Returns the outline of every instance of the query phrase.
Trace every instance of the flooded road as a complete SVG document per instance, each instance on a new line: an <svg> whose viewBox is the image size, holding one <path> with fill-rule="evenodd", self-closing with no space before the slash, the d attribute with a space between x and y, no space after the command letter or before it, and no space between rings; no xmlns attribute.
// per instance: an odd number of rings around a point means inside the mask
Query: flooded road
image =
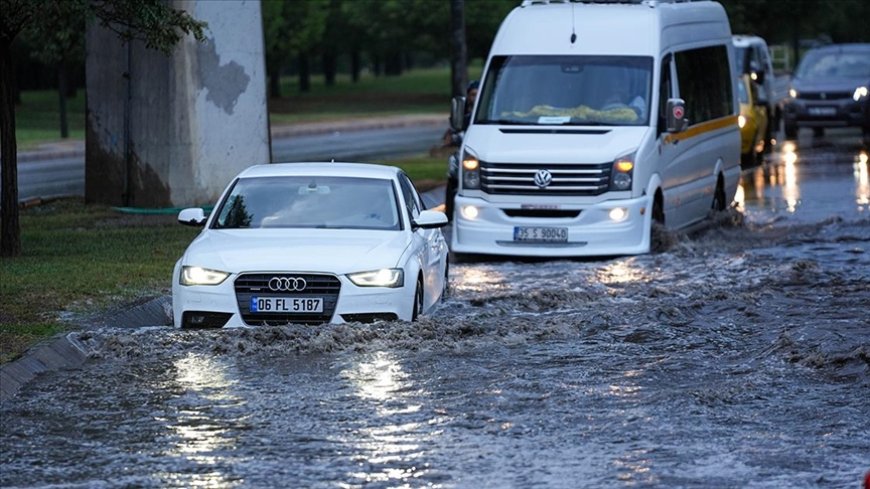
<svg viewBox="0 0 870 489"><path fill-rule="evenodd" d="M109 328L77 335L94 358L80 370L42 376L0 407L0 487L538 487L857 488L870 463L870 191L867 155L850 132L784 146L765 166L745 173L738 195L738 210L719 215L712 228L691 237L676 237L670 250L660 254L602 260L492 261L458 264L451 269L452 295L435 316L419 322L190 332L159 327L134 330Z"/></svg>

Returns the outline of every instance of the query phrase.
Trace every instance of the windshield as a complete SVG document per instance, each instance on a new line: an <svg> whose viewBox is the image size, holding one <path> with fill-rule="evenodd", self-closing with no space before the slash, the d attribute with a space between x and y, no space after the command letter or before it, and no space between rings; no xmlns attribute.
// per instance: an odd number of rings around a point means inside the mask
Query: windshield
<svg viewBox="0 0 870 489"><path fill-rule="evenodd" d="M401 229L397 200L392 181L385 179L351 178L345 177L294 177L264 177L239 179L221 205L215 227L220 228L331 228L397 230Z"/></svg>
<svg viewBox="0 0 870 489"><path fill-rule="evenodd" d="M828 52L810 51L802 61L796 73L796 77L805 79L824 78L870 78L870 52Z"/></svg>
<svg viewBox="0 0 870 489"><path fill-rule="evenodd" d="M735 47L735 61L737 73L746 73L746 63L748 56L748 47Z"/></svg>
<svg viewBox="0 0 870 489"><path fill-rule="evenodd" d="M474 123L485 124L566 125L646 125L648 121L651 83L652 58L636 56L497 56L492 59L481 95Z"/></svg>

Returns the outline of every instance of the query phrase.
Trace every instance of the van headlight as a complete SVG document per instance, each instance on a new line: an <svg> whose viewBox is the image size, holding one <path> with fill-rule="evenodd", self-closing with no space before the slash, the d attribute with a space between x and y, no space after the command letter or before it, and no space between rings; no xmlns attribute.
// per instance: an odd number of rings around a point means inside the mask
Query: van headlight
<svg viewBox="0 0 870 489"><path fill-rule="evenodd" d="M348 274L347 277L351 282L360 287L380 287L396 288L404 286L404 274L402 269L398 268L391 268Z"/></svg>
<svg viewBox="0 0 870 489"><path fill-rule="evenodd" d="M179 283L186 286L201 285L218 285L224 281L229 275L229 273L195 266L183 266L179 279Z"/></svg>
<svg viewBox="0 0 870 489"><path fill-rule="evenodd" d="M631 189L633 176L634 160L634 153L631 153L615 160L612 167L610 183L610 190L619 191L626 191Z"/></svg>
<svg viewBox="0 0 870 489"><path fill-rule="evenodd" d="M480 189L480 162L476 155L467 148L464 149L462 160L462 180L463 188L470 189Z"/></svg>
<svg viewBox="0 0 870 489"><path fill-rule="evenodd" d="M861 86L857 88L856 88L853 94L853 100L857 102L867 97L868 95L868 87L866 86Z"/></svg>

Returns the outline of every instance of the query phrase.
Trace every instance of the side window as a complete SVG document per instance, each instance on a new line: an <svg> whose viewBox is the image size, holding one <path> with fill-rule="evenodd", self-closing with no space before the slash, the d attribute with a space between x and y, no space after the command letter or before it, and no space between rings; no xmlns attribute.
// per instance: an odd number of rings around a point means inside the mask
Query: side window
<svg viewBox="0 0 870 489"><path fill-rule="evenodd" d="M399 177L400 185L407 210L410 217L412 219L418 216L422 207L415 189L406 175L402 174Z"/></svg>
<svg viewBox="0 0 870 489"><path fill-rule="evenodd" d="M663 58L661 65L661 70L659 87L658 126L658 134L665 132L667 121L667 102L669 98L673 98L671 87L671 55L669 54Z"/></svg>
<svg viewBox="0 0 870 489"><path fill-rule="evenodd" d="M733 113L732 87L726 47L721 45L683 51L676 53L675 58L680 97L685 100L687 117L692 125L729 115Z"/></svg>

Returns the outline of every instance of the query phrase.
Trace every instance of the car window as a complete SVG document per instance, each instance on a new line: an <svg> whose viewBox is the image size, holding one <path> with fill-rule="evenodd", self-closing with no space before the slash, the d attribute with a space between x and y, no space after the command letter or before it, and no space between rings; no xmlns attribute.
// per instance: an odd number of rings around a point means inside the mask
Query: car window
<svg viewBox="0 0 870 489"><path fill-rule="evenodd" d="M663 58L661 68L659 91L659 133L664 132L667 122L667 103L668 99L673 97L671 86L671 55L669 54Z"/></svg>
<svg viewBox="0 0 870 489"><path fill-rule="evenodd" d="M395 230L401 229L397 199L391 179L308 176L289 176L285 177L260 177L239 179L220 206L214 228L331 228Z"/></svg>
<svg viewBox="0 0 870 489"><path fill-rule="evenodd" d="M870 78L870 54L855 52L824 52L812 51L807 54L797 70L796 76L800 78Z"/></svg>
<svg viewBox="0 0 870 489"><path fill-rule="evenodd" d="M406 207L410 218L413 219L417 217L422 209L422 205L415 189L406 175L400 173L399 179Z"/></svg>

